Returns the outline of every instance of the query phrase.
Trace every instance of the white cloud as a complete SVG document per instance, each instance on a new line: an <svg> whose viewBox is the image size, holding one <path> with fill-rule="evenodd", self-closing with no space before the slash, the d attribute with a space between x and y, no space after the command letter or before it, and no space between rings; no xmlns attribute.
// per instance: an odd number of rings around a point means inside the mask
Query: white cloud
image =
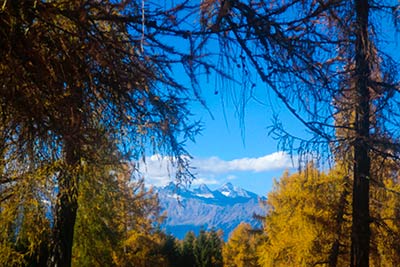
<svg viewBox="0 0 400 267"><path fill-rule="evenodd" d="M271 154L260 157L254 158L245 158L235 159L230 161L226 161L221 159L217 157L212 157L204 159L194 159L192 162L193 166L199 170L204 172L219 173L225 173L239 171L264 172L275 170L290 168L294 168L290 157L287 153L283 152L276 152Z"/></svg>
<svg viewBox="0 0 400 267"><path fill-rule="evenodd" d="M145 178L147 183L157 186L161 186L167 184L174 179L175 173L176 172L175 168L171 162L171 158L167 156L162 156L158 154L146 157L144 161L139 162L138 167L139 167L139 171Z"/></svg>
<svg viewBox="0 0 400 267"><path fill-rule="evenodd" d="M252 158L241 158L228 161L218 158L220 157L198 158L192 159L190 165L194 168L193 172L197 178L191 182L194 184L199 184L203 183L208 184L219 184L218 180L215 177L219 175L227 174L226 179L231 180L236 178L235 172L256 172L258 173L293 168L292 160L288 154L284 152L277 152L260 157ZM146 158L145 163L143 162L139 164L139 171L145 176L147 183L159 186L167 184L174 179L175 173L175 168L173 164L171 164L171 158L166 156L154 155Z"/></svg>

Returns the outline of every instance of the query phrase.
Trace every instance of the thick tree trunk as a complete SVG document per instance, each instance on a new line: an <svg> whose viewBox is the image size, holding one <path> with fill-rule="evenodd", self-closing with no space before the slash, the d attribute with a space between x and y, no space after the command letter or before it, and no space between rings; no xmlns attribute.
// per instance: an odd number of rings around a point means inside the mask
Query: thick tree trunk
<svg viewBox="0 0 400 267"><path fill-rule="evenodd" d="M353 201L352 205L353 211L352 220L351 251L351 266L356 267L369 267L370 226L369 205L369 191L370 161L368 144L370 123L370 99L369 86L370 70L369 63L370 59L369 48L368 25L369 5L367 0L355 0L356 16L355 68L356 91L355 130L354 153L354 170Z"/></svg>
<svg viewBox="0 0 400 267"><path fill-rule="evenodd" d="M53 229L52 244L48 261L48 267L71 267L74 227L77 215L78 203L78 193L79 171L79 166L81 158L82 122L81 110L82 106L82 89L70 90L71 95L67 101L66 106L67 122L63 133L64 139L64 155L65 169L60 172L58 180L58 192L57 198Z"/></svg>

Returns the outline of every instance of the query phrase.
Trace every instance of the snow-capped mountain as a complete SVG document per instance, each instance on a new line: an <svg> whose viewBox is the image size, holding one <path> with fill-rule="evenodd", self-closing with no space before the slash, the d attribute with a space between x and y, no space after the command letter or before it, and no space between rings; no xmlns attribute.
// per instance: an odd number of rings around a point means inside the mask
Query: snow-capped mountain
<svg viewBox="0 0 400 267"><path fill-rule="evenodd" d="M179 238L183 238L187 231L191 230L198 232L200 228L209 229L223 229L225 239L229 236L230 232L241 222L247 222L256 227L261 227L261 222L254 219L253 214L264 215L266 211L260 203L261 198L254 193L245 190L228 183L215 190L211 190L204 184L192 189L177 187L173 183L161 188L156 188L160 201L161 206L167 212L167 218L164 225L167 231Z"/></svg>
<svg viewBox="0 0 400 267"><path fill-rule="evenodd" d="M202 184L197 188L193 190L193 192L197 197L210 198L215 198L215 196L211 190L204 184Z"/></svg>
<svg viewBox="0 0 400 267"><path fill-rule="evenodd" d="M226 183L220 188L216 190L228 198L235 198L239 197L250 198L256 198L259 197L255 194L251 192L245 190L241 188L234 186L230 183Z"/></svg>

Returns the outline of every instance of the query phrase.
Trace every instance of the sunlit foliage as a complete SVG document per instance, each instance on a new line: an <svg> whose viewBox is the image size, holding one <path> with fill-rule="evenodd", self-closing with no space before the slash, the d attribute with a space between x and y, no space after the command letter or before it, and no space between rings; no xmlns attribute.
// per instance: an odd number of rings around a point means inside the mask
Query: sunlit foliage
<svg viewBox="0 0 400 267"><path fill-rule="evenodd" d="M309 166L306 171L290 175L286 172L275 185L274 189L268 196L268 203L270 210L267 216L265 230L268 238L260 251L260 262L262 266L312 266L318 263L320 264L327 263L331 252L332 246L338 233L345 229L344 233L349 234L349 224L337 225L335 216L338 212L340 195L345 189L345 183L343 175L328 175L318 172L313 166ZM342 243L341 246L349 246L344 241L348 239L340 237ZM339 266L345 266L347 262L339 262ZM347 257L342 257L341 260L345 259Z"/></svg>
<svg viewBox="0 0 400 267"><path fill-rule="evenodd" d="M159 207L157 197L154 193L145 189L142 180L132 180L132 173L127 166L120 166L121 170L113 168L107 167L100 171L87 169L87 176L83 178L80 185L79 208L75 230L75 235L73 253L73 266L162 266L165 261L160 252L163 236L157 230L157 225L161 222L162 218L159 213Z"/></svg>
<svg viewBox="0 0 400 267"><path fill-rule="evenodd" d="M231 234L228 241L224 245L222 250L223 260L223 267L258 267L258 256L257 252L261 243L262 239L261 235L253 230L249 224L245 223L240 223Z"/></svg>
<svg viewBox="0 0 400 267"><path fill-rule="evenodd" d="M273 191L268 194L268 205L270 209L266 219L265 231L266 237L265 242L260 246L259 254L261 266L349 266L351 223L351 189L347 171L338 164L338 168L325 172L318 171L313 165L309 165L306 170L292 174L285 173L275 185ZM370 261L373 266L391 266L399 261L400 253L399 247L394 240L398 240L400 234L399 221L399 208L400 200L399 187L397 183L398 171L386 163L380 170L387 170L380 173L382 181L382 186L372 188L370 209L372 218L371 230L372 234Z"/></svg>

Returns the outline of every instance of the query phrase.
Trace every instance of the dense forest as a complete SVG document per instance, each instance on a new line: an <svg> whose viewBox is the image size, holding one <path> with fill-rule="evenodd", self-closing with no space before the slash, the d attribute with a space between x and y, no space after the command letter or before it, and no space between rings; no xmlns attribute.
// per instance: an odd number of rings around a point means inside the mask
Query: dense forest
<svg viewBox="0 0 400 267"><path fill-rule="evenodd" d="M400 150L399 76L396 33L399 29L400 9L396 0L297 0L267 1L218 0L184 1L105 0L0 0L0 266L9 266L349 266L356 267L400 265L400 190L399 186ZM158 153L166 156L177 171L175 181L180 187L194 179L190 166L190 154L185 145L201 131L201 123L192 120L190 104L197 101L207 110L207 102L201 96L201 80L211 78L221 81L221 88L212 89L217 96L221 90L239 99L238 110L245 110L247 97L255 90L267 90L309 131L307 138L288 132L277 116L268 132L280 142L278 146L299 159L299 172L283 174L268 195L268 210L263 229L254 229L241 223L224 244L218 230L202 231L196 236L190 232L180 241L161 231L159 226L163 219L157 195L145 187L138 165L147 155ZM240 89L230 91L233 83Z"/></svg>

